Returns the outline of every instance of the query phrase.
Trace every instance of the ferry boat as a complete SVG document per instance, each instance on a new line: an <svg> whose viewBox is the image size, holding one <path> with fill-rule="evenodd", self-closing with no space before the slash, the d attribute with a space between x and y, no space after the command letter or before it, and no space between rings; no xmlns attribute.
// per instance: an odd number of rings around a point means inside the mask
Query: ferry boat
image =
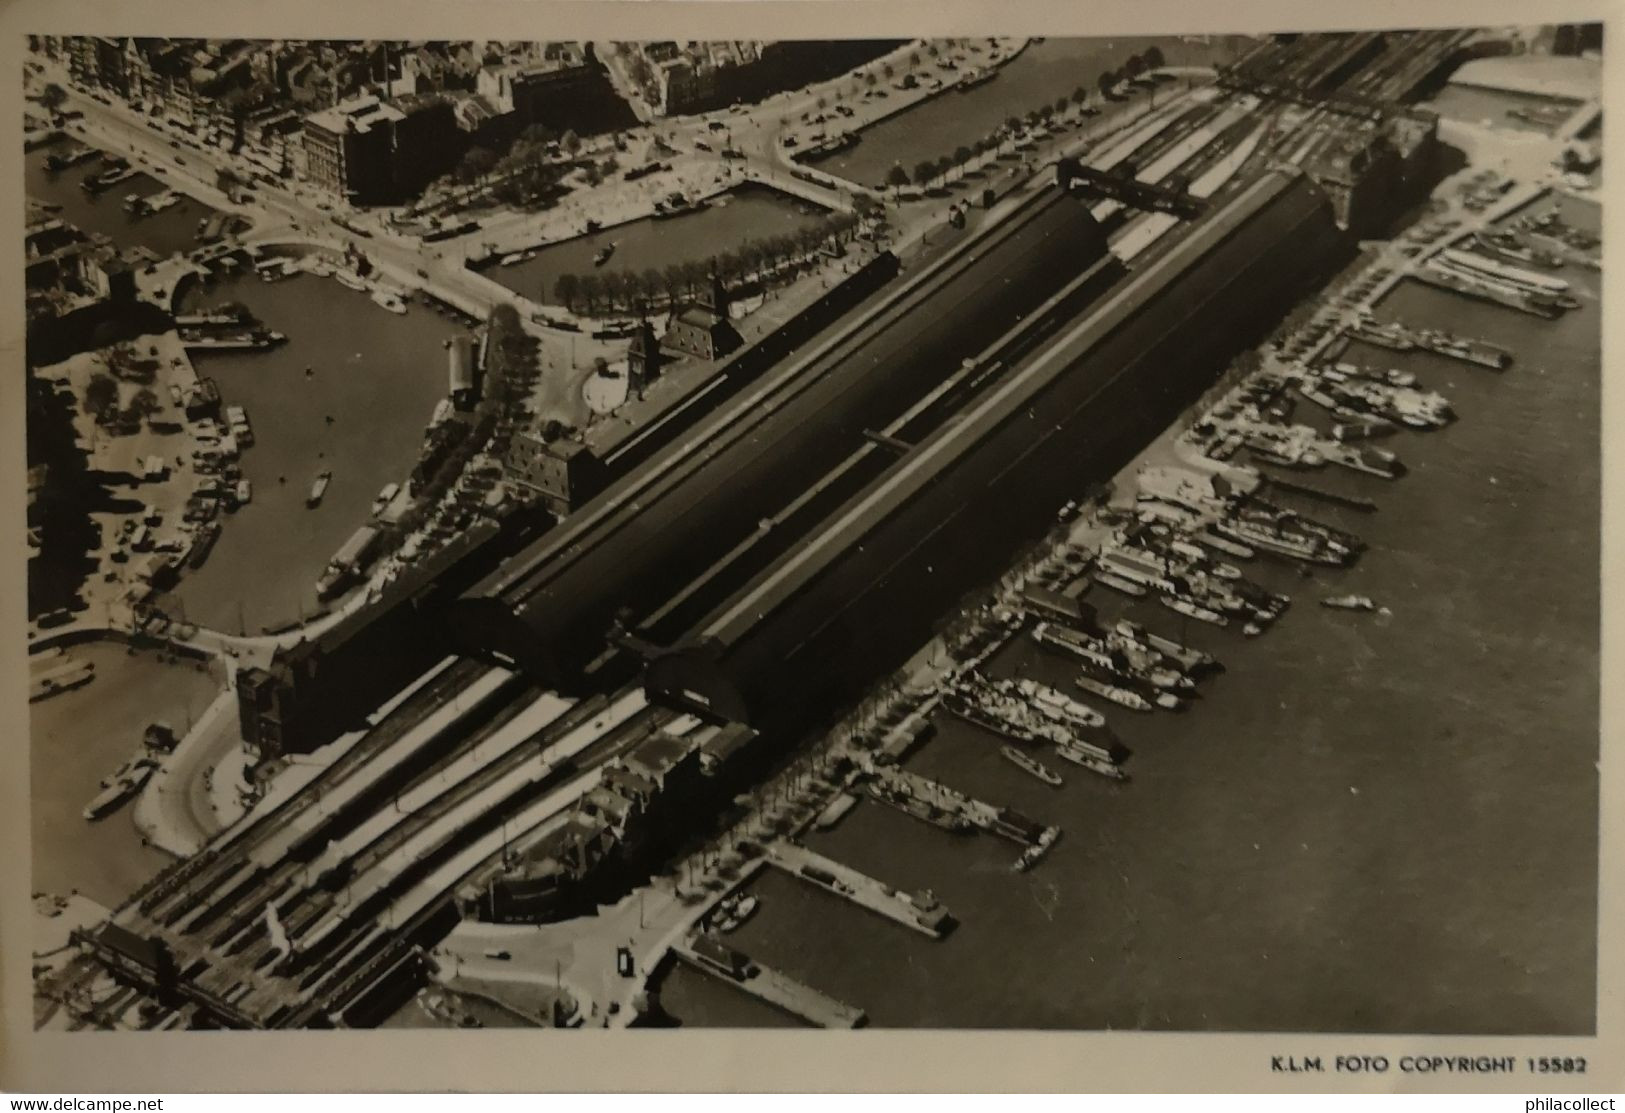
<svg viewBox="0 0 1625 1113"><path fill-rule="evenodd" d="M1036 778L1053 787L1060 787L1063 783L1062 778L1044 765L1010 744L1003 744L1000 749L1001 755L1010 762Z"/></svg>
<svg viewBox="0 0 1625 1113"><path fill-rule="evenodd" d="M1127 619L1119 619L1114 629L1123 636L1143 642L1179 663L1187 672L1214 671L1222 669L1223 665L1209 654L1186 646L1151 631Z"/></svg>
<svg viewBox="0 0 1625 1113"><path fill-rule="evenodd" d="M1057 745L1055 751L1058 757L1087 769L1097 774L1114 780L1125 781L1129 780L1129 774L1117 764L1103 759L1090 750L1081 747L1065 745Z"/></svg>
<svg viewBox="0 0 1625 1113"><path fill-rule="evenodd" d="M1434 353L1467 362L1493 370L1504 370L1513 363L1512 353L1482 341L1469 340L1438 329L1423 329L1415 334L1416 345Z"/></svg>
<svg viewBox="0 0 1625 1113"><path fill-rule="evenodd" d="M892 784L871 780L864 785L865 790L872 798L893 805L913 817L953 834L969 834L977 830L976 826L968 817L954 810L942 807L931 801L904 791ZM990 729L999 730L996 726L968 719Z"/></svg>
<svg viewBox="0 0 1625 1113"><path fill-rule="evenodd" d="M88 821L95 821L111 813L139 792L150 778L155 768L150 757L121 776L117 777L85 806L81 815Z"/></svg>
<svg viewBox="0 0 1625 1113"><path fill-rule="evenodd" d="M1208 607L1203 606L1186 597L1171 595L1162 595L1158 598L1163 605L1183 615L1219 627L1228 626L1229 620L1225 615Z"/></svg>
<svg viewBox="0 0 1625 1113"><path fill-rule="evenodd" d="M1153 710L1152 704L1137 692L1120 686L1106 683L1086 674L1077 677L1074 681L1081 690L1118 705L1132 710L1148 712Z"/></svg>
<svg viewBox="0 0 1625 1113"><path fill-rule="evenodd" d="M1348 555L1344 550L1330 548L1322 538L1284 533L1255 522L1242 519L1223 519L1213 523L1213 529L1225 536L1255 549L1314 563L1332 566L1342 566L1348 562Z"/></svg>
<svg viewBox="0 0 1625 1113"><path fill-rule="evenodd" d="M332 477L331 470L323 470L314 481L307 496L306 502L307 508L314 508L319 506L324 496Z"/></svg>
<svg viewBox="0 0 1625 1113"><path fill-rule="evenodd" d="M1370 597L1356 594L1349 594L1336 596L1326 597L1321 600L1322 605L1329 608L1369 612L1376 610L1376 604Z"/></svg>
<svg viewBox="0 0 1625 1113"><path fill-rule="evenodd" d="M597 250L593 258L593 262L594 266L602 266L609 261L615 252L616 248L616 244L612 242Z"/></svg>
<svg viewBox="0 0 1625 1113"><path fill-rule="evenodd" d="M206 560L219 536L221 528L218 523L211 521L203 525L196 534L187 555L186 565L193 569L200 567Z"/></svg>
<svg viewBox="0 0 1625 1113"><path fill-rule="evenodd" d="M1546 295L1519 288L1478 273L1434 259L1425 265L1416 275L1429 283L1454 292L1548 319L1559 317L1564 308L1555 295Z"/></svg>
<svg viewBox="0 0 1625 1113"><path fill-rule="evenodd" d="M1087 705L1068 696L1064 692L1033 680L1023 678L1013 682L1016 691L1029 701L1039 712L1067 726L1090 728L1103 728L1107 725L1104 716Z"/></svg>
<svg viewBox="0 0 1625 1113"><path fill-rule="evenodd" d="M1119 667L1119 658L1095 640L1063 626L1041 621L1031 630L1031 637L1041 645L1053 647L1089 663L1103 668L1114 669Z"/></svg>
<svg viewBox="0 0 1625 1113"><path fill-rule="evenodd" d="M1417 347L1417 341L1403 327L1395 324L1380 325L1369 321L1362 321L1349 326L1346 331L1348 336L1357 340L1395 351L1409 351Z"/></svg>
<svg viewBox="0 0 1625 1113"><path fill-rule="evenodd" d="M960 683L944 694L943 706L959 718L1012 740L1030 744L1063 742L1071 739L1071 732L1036 712L1022 700L999 692L984 683Z"/></svg>
<svg viewBox="0 0 1625 1113"><path fill-rule="evenodd" d="M1561 269L1565 264L1564 257L1554 252L1541 250L1520 240L1516 235L1504 232L1500 233L1480 232L1475 235L1473 242L1477 248L1507 262L1529 266L1541 266L1551 269Z"/></svg>

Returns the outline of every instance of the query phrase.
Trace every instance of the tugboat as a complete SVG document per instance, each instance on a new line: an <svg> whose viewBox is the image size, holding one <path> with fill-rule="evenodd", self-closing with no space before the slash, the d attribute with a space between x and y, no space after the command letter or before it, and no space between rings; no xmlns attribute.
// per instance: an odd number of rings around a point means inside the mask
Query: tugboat
<svg viewBox="0 0 1625 1113"><path fill-rule="evenodd" d="M1321 601L1323 606L1335 609L1369 612L1376 610L1376 604L1370 597L1356 594L1325 597Z"/></svg>
<svg viewBox="0 0 1625 1113"><path fill-rule="evenodd" d="M1012 745L1006 743L1000 747L1000 754L1013 764L1052 787L1059 787L1064 783L1060 776Z"/></svg>
<svg viewBox="0 0 1625 1113"><path fill-rule="evenodd" d="M320 505L332 477L331 470L323 470L313 483L306 501L307 508L314 508Z"/></svg>

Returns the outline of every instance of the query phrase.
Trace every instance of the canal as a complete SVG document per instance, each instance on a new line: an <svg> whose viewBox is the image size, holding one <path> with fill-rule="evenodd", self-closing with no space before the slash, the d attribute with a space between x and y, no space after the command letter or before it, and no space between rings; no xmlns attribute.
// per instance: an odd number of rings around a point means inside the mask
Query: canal
<svg viewBox="0 0 1625 1113"><path fill-rule="evenodd" d="M122 643L91 643L67 650L72 657L94 663L96 679L85 686L30 705L30 800L34 890L64 895L74 890L110 908L116 906L173 859L142 842L134 826L131 802L94 823L83 819L82 809L102 789L99 783L138 751L146 724L162 720L182 734L218 694L221 682L216 672L186 658L171 662L148 648L130 653Z"/></svg>
<svg viewBox="0 0 1625 1113"><path fill-rule="evenodd" d="M920 161L951 155L957 147L993 133L1011 116L1021 117L1070 94L1081 85L1098 101L1097 81L1101 73L1121 67L1130 56L1157 45L1169 66L1208 66L1234 57L1252 40L1237 36L1191 37L1166 36L1150 38L1049 38L1028 45L1017 57L999 68L996 79L961 92L950 90L900 112L861 132L861 140L856 146L810 162L823 170L862 184L884 188L887 172L898 163L911 172Z"/></svg>
<svg viewBox="0 0 1625 1113"><path fill-rule="evenodd" d="M61 207L54 215L86 232L106 235L121 247L145 247L163 257L197 247L196 233L199 222L215 210L185 195L174 207L146 217L135 217L125 211L122 204L125 195L149 196L167 189L165 183L145 173L94 196L80 188L80 181L101 168L97 159L54 173L43 168L47 155L68 148L74 141L64 140L25 154L25 190L28 197Z"/></svg>
<svg viewBox="0 0 1625 1113"><path fill-rule="evenodd" d="M1556 127L1511 116L1512 111L1527 110L1556 113L1558 109L1567 109L1571 112L1579 107L1580 102L1559 98L1548 98L1451 83L1428 103L1444 118L1470 124L1491 126L1514 133L1552 134Z"/></svg>
<svg viewBox="0 0 1625 1113"><path fill-rule="evenodd" d="M559 275L611 274L618 271L659 271L674 264L704 261L753 241L798 231L817 222L826 212L766 186L748 183L713 199L704 209L667 219L648 218L620 225L546 247L525 262L495 267L485 272L491 279L532 300L556 304L554 288ZM613 245L613 255L601 266L593 262L600 251Z"/></svg>
<svg viewBox="0 0 1625 1113"><path fill-rule="evenodd" d="M205 566L185 572L175 592L189 621L230 632L255 632L294 621L316 609L314 582L337 549L368 519L372 501L386 484L405 481L418 457L426 425L447 389L445 342L462 330L455 322L415 303L400 316L330 279L303 275L270 284L247 276L188 291L183 307L194 310L235 300L270 327L288 334L287 343L262 352L194 354L198 374L217 381L224 404L246 408L256 442L242 453L242 471L252 485L252 502L224 518L224 530ZM307 510L304 499L321 470L332 470L333 477L320 507Z"/></svg>
<svg viewBox="0 0 1625 1113"><path fill-rule="evenodd" d="M1377 501L1372 515L1278 493L1278 501L1364 537L1371 547L1355 567L1300 576L1296 568L1257 559L1246 574L1296 600L1274 630L1253 641L1096 588L1087 600L1216 654L1227 666L1185 716L1104 710L1133 752L1131 784L1113 785L1057 761L1067 784L1052 790L1001 759L995 738L946 718L908 767L1066 829L1052 853L1029 874L1011 871L1012 847L985 836L955 837L867 801L809 845L897 886L932 889L962 922L946 940L933 943L778 874L757 882L762 908L730 941L751 956L866 1010L877 1026L1191 1030L1583 1034L1594 1031L1598 847L1599 275L1567 267L1583 308L1549 322L1406 282L1385 300L1378 315L1448 329L1512 347L1519 361L1502 375L1421 353L1352 352L1357 361L1405 367L1451 399L1461 420L1444 431L1392 438L1410 473L1395 483L1334 468L1313 475L1312 484ZM666 1005L689 1025L757 1025L751 1002L683 978L668 989ZM1022 639L994 659L988 670L1070 688L1073 666ZM1347 591L1371 595L1386 611L1368 615L1325 609L1318 599ZM1564 200L1570 222L1596 230L1595 207Z"/></svg>

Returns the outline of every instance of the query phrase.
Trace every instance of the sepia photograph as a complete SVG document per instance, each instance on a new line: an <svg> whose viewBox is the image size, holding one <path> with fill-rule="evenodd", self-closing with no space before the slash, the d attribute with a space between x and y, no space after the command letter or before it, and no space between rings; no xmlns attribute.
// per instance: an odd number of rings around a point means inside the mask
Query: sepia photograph
<svg viewBox="0 0 1625 1113"><path fill-rule="evenodd" d="M231 1030L882 1029L1472 1037L1400 1069L1461 1084L1536 1069L1500 1038L1598 1035L1601 725L1603 24L1586 23L1145 35L914 37L681 38L682 20L645 15L642 36L490 39L165 37L29 34L20 46L25 391L28 843L31 1021L38 1033Z"/></svg>

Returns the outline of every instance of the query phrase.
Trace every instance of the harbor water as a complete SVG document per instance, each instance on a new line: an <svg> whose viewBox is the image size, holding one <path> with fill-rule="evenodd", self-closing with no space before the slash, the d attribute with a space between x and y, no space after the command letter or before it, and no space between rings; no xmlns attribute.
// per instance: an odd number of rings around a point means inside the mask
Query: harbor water
<svg viewBox="0 0 1625 1113"><path fill-rule="evenodd" d="M945 717L907 767L1066 830L1060 842L1030 874L1011 871L1015 849L988 836L953 836L868 800L809 845L896 886L932 889L962 923L942 942L930 942L777 872L756 883L762 907L729 943L867 1012L876 1026L1573 1034L1593 1031L1597 912L1599 547L1599 274L1568 267L1583 308L1549 322L1406 282L1379 306L1379 316L1487 339L1518 352L1516 365L1500 374L1426 354L1356 349L1349 359L1409 369L1450 399L1461 420L1441 432L1391 438L1410 473L1394 482L1337 469L1312 474L1312 485L1376 500L1371 515L1277 492L1274 500L1361 535L1371 546L1354 568L1301 575L1296 566L1254 559L1246 574L1296 601L1273 630L1252 640L1095 587L1087 601L1213 653L1228 665L1184 715L1101 708L1132 750L1132 783L1117 786L1052 758L1067 784L1052 790L999 757L997 738ZM688 1025L755 1026L760 1005L681 969L668 978L662 1003ZM1071 692L1075 666L1022 638L992 661L990 673L1033 677ZM1366 615L1322 608L1318 599L1347 591L1370 595L1385 610ZM1595 208L1565 200L1567 220L1596 231Z"/></svg>
<svg viewBox="0 0 1625 1113"><path fill-rule="evenodd" d="M332 279L303 275L272 283L245 276L190 291L183 299L188 310L239 301L268 327L288 334L287 342L265 351L194 353L197 372L217 381L224 404L245 406L256 442L242 453L243 475L252 483L252 502L223 518L224 529L207 563L184 573L176 590L187 620L225 631L255 633L292 622L316 610L315 581L349 535L368 521L371 503L385 485L406 480L418 457L427 423L448 389L446 340L463 330L456 322L414 302L405 315L391 313ZM333 477L319 508L307 509L304 502L319 471L332 470Z"/></svg>
<svg viewBox="0 0 1625 1113"><path fill-rule="evenodd" d="M215 210L183 194L179 202L159 213L137 218L123 209L123 199L131 193L146 197L163 191L169 187L149 174L140 174L95 196L80 188L82 179L102 169L99 158L58 172L47 171L43 164L48 155L73 147L73 142L65 139L24 154L26 196L61 208L52 214L87 233L105 234L121 247L145 247L162 257L197 247L196 232L198 224Z"/></svg>
<svg viewBox="0 0 1625 1113"><path fill-rule="evenodd" d="M1151 38L1049 38L1027 45L1016 58L999 67L996 79L963 91L951 90L902 111L863 131L857 145L810 162L820 169L862 184L883 187L887 172L898 163L911 172L920 161L951 155L960 144L993 133L1011 116L1020 117L1070 95L1080 85L1098 102L1098 77L1154 45L1161 50L1169 66L1205 66L1234 58L1251 40L1240 36L1186 37L1164 36ZM919 74L941 74L924 59Z"/></svg>
<svg viewBox="0 0 1625 1113"><path fill-rule="evenodd" d="M620 271L642 272L690 262L701 262L754 241L795 232L816 223L826 212L766 186L745 184L713 199L706 207L691 213L660 219L648 218L616 226L546 247L524 262L495 267L485 273L496 281L534 301L555 303L555 282L562 274L605 276ZM599 252L613 245L614 253L602 266L593 262Z"/></svg>
<svg viewBox="0 0 1625 1113"><path fill-rule="evenodd" d="M146 724L166 721L179 735L201 715L220 690L220 677L192 660L164 661L151 648L129 652L123 644L107 642L71 647L68 655L94 664L95 679L85 686L30 705L30 773L32 890L64 895L74 890L110 908L119 904L173 859L142 842L134 827L132 802L95 821L84 820L82 810L101 790L100 782L138 752Z"/></svg>

